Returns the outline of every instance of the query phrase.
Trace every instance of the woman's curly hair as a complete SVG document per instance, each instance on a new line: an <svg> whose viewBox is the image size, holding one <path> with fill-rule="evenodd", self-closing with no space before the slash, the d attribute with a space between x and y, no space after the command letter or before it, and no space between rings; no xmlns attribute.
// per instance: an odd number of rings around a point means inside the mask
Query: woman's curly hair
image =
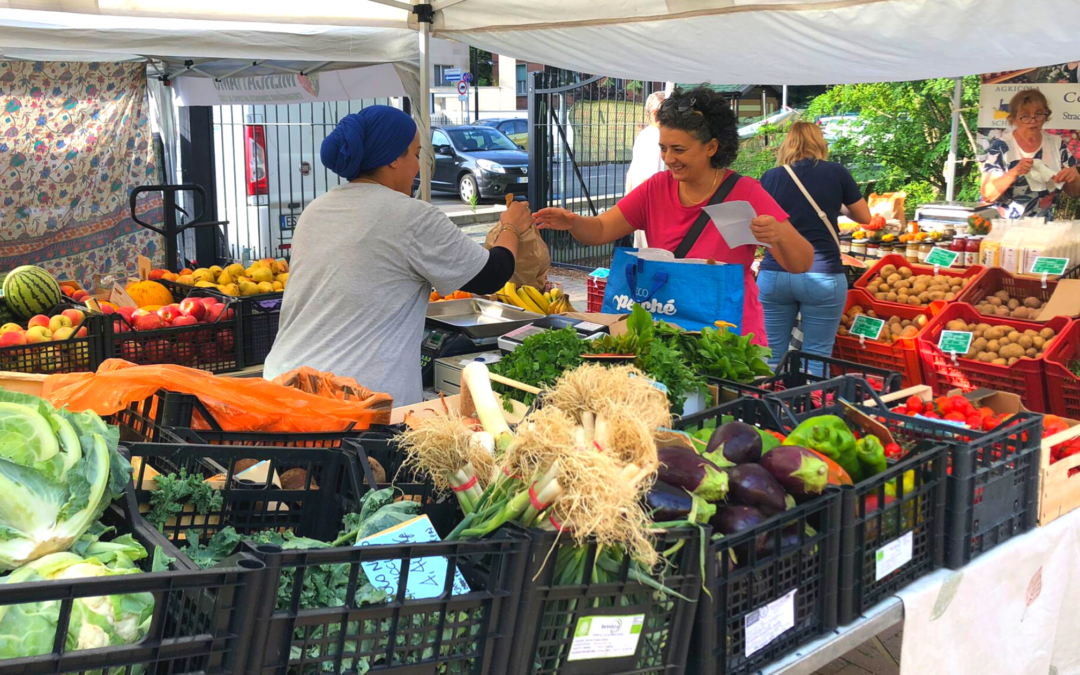
<svg viewBox="0 0 1080 675"><path fill-rule="evenodd" d="M739 148L739 141L736 117L725 97L706 86L700 86L689 90L676 89L672 95L662 104L658 112L657 119L660 126L685 131L704 144L715 138L719 145L717 152L711 158L712 167L727 168L737 159ZM678 108L680 103L687 100L694 101L689 109L679 112Z"/></svg>

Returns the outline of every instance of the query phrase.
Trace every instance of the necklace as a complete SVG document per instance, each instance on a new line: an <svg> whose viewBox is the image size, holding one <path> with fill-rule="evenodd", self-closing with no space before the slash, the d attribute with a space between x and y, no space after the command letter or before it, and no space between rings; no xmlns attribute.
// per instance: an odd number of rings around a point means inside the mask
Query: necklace
<svg viewBox="0 0 1080 675"><path fill-rule="evenodd" d="M691 203L686 206L695 206L702 203L712 195L716 188L719 181L720 170L718 167L714 173L714 180L705 197L701 199L697 200L690 196L688 190L683 189L684 184L680 182L679 186L679 190L685 194L687 198Z"/></svg>

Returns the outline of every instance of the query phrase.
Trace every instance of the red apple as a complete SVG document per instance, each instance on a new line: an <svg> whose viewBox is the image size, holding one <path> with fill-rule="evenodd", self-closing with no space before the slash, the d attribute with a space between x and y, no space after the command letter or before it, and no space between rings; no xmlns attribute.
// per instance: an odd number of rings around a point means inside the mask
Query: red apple
<svg viewBox="0 0 1080 675"><path fill-rule="evenodd" d="M89 293L83 290L77 290L71 295L72 299L78 302L84 302L92 297Z"/></svg>
<svg viewBox="0 0 1080 675"><path fill-rule="evenodd" d="M71 297L76 290L74 287L64 285L60 287L63 294L67 296Z"/></svg>
<svg viewBox="0 0 1080 675"><path fill-rule="evenodd" d="M195 316L183 314L172 320L171 325L175 327L198 325L199 321Z"/></svg>
<svg viewBox="0 0 1080 675"><path fill-rule="evenodd" d="M50 317L43 315L37 315L28 320L28 328L41 327L48 328L50 323Z"/></svg>
<svg viewBox="0 0 1080 675"><path fill-rule="evenodd" d="M133 311L131 315L133 318L137 318L141 316L144 316L155 313L151 311L143 308L138 308Z"/></svg>
<svg viewBox="0 0 1080 675"><path fill-rule="evenodd" d="M141 355L140 343L133 341L128 341L121 344L121 358L132 363L138 363Z"/></svg>
<svg viewBox="0 0 1080 675"><path fill-rule="evenodd" d="M84 326L79 328L76 333L76 337L81 337L79 338L87 337L88 333L88 329Z"/></svg>
<svg viewBox="0 0 1080 675"><path fill-rule="evenodd" d="M157 314L166 324L170 324L177 318L183 315L180 306L176 304L171 304L162 307L157 310Z"/></svg>
<svg viewBox="0 0 1080 675"><path fill-rule="evenodd" d="M23 332L26 330L23 327L16 323L7 323L0 326L0 335L2 335L12 331Z"/></svg>
<svg viewBox="0 0 1080 675"><path fill-rule="evenodd" d="M130 321L138 308L126 306L122 306L117 308L116 313L123 317L126 320Z"/></svg>
<svg viewBox="0 0 1080 675"><path fill-rule="evenodd" d="M134 318L133 327L135 331L144 331L160 329L166 327L162 318L156 314L150 313L145 314Z"/></svg>
<svg viewBox="0 0 1080 675"><path fill-rule="evenodd" d="M21 331L11 331L1 334L0 335L0 347L7 347L27 344L25 333Z"/></svg>
<svg viewBox="0 0 1080 675"><path fill-rule="evenodd" d="M53 336L52 331L47 327L39 325L36 325L29 328L26 332L26 342L29 344L33 344L51 341Z"/></svg>
<svg viewBox="0 0 1080 675"><path fill-rule="evenodd" d="M197 298L187 298L180 303L180 311L186 316L194 318L197 322L203 320L206 315L207 306Z"/></svg>
<svg viewBox="0 0 1080 675"><path fill-rule="evenodd" d="M49 329L54 332L62 328L70 328L74 325L70 318L62 314L51 317L48 326Z"/></svg>
<svg viewBox="0 0 1080 675"><path fill-rule="evenodd" d="M222 304L219 298L212 297L209 296L205 297L195 298L203 303L206 307L208 309L215 304Z"/></svg>
<svg viewBox="0 0 1080 675"><path fill-rule="evenodd" d="M74 328L65 326L53 331L53 341L67 340L73 337L75 332Z"/></svg>
<svg viewBox="0 0 1080 675"><path fill-rule="evenodd" d="M117 314L117 310L111 305L98 303L102 314L109 315Z"/></svg>
<svg viewBox="0 0 1080 675"><path fill-rule="evenodd" d="M153 281L157 281L163 278L167 271L162 269L154 269L149 272L148 279Z"/></svg>
<svg viewBox="0 0 1080 675"><path fill-rule="evenodd" d="M216 322L224 311L226 306L222 303L218 302L209 307L205 320L210 323Z"/></svg>
<svg viewBox="0 0 1080 675"><path fill-rule="evenodd" d="M85 319L85 313L78 309L67 309L62 312L62 316L66 317L71 321L73 326L79 325Z"/></svg>

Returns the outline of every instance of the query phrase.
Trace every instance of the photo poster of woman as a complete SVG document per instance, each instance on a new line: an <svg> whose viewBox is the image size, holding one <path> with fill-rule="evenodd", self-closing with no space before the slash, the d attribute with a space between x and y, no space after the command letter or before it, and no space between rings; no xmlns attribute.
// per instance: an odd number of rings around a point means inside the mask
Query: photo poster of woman
<svg viewBox="0 0 1080 675"><path fill-rule="evenodd" d="M1051 115L1044 128L1045 132L1062 137L1070 153L1080 160L1080 60L1072 62L1005 72L988 73L981 76L980 100L977 143L981 162L988 151L993 140L1000 137L1008 128L1009 101L1016 92L1026 89L1037 88L1045 95L1051 109Z"/></svg>

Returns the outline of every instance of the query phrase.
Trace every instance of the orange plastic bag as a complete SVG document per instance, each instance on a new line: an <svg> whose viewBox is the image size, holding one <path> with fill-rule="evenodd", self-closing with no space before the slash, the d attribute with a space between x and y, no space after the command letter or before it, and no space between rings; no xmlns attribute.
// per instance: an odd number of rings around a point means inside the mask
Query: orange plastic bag
<svg viewBox="0 0 1080 675"><path fill-rule="evenodd" d="M325 398L332 398L344 401L368 401L371 397L380 395L361 385L354 379L323 372L306 366L302 367L281 375L272 381L277 384Z"/></svg>
<svg viewBox="0 0 1080 675"><path fill-rule="evenodd" d="M147 399L163 388L197 396L223 430L294 433L342 431L367 428L372 424L388 423L393 399L387 394L373 393L353 383L352 398L328 375L324 386L341 389L342 393L331 397L311 393L258 378L239 378L215 376L207 372L175 365L156 365L138 366L125 361L112 359L104 362L96 373L80 373L48 376L45 381L42 396L58 407L65 406L74 411L92 410L103 416L113 414L134 402ZM197 416L192 426L207 428Z"/></svg>

